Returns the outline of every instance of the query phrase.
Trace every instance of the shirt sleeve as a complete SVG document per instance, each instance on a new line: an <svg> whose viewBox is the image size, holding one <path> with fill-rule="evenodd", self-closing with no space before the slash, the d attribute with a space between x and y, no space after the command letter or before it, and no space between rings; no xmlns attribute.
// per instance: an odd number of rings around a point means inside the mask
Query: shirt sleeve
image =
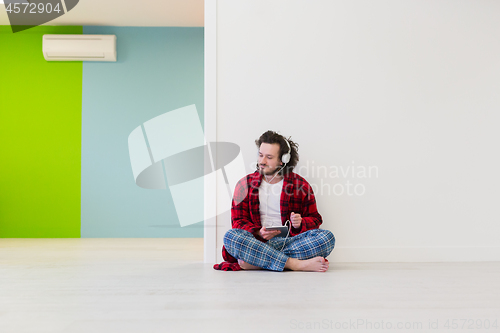
<svg viewBox="0 0 500 333"><path fill-rule="evenodd" d="M322 217L317 210L316 202L314 194L312 189L310 185L304 180L301 185L302 187L301 193L303 193L302 204L302 209L300 212L302 218L302 222L300 228L294 228L292 225L291 231L291 235L297 235L303 232L314 229L318 229L322 222Z"/></svg>
<svg viewBox="0 0 500 333"><path fill-rule="evenodd" d="M250 215L249 199L250 191L250 187L247 182L247 178L245 177L238 182L235 188L235 192L233 197L231 213L232 224L232 228L234 228L246 230L259 237L258 232L260 230L261 226L253 222Z"/></svg>

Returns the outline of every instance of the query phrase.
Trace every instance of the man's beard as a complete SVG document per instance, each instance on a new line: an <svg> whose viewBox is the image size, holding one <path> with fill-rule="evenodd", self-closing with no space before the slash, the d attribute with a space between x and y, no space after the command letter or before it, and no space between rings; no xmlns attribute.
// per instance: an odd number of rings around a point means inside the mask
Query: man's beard
<svg viewBox="0 0 500 333"><path fill-rule="evenodd" d="M275 175L277 172L278 171L280 170L281 166L277 166L277 167L269 171L265 171L267 166L266 164L263 169L261 165L259 165L259 172L264 175L269 176Z"/></svg>

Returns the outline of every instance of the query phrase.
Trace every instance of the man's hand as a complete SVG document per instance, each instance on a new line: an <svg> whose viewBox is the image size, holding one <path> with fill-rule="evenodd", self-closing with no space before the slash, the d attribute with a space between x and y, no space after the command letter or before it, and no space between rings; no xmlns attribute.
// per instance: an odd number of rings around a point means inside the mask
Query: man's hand
<svg viewBox="0 0 500 333"><path fill-rule="evenodd" d="M295 214L293 211L291 214L291 222L293 227L297 229L300 228L302 220L301 215L299 214Z"/></svg>
<svg viewBox="0 0 500 333"><path fill-rule="evenodd" d="M281 233L280 232L279 230L268 230L264 227L262 227L259 231L259 235L266 240L269 240Z"/></svg>

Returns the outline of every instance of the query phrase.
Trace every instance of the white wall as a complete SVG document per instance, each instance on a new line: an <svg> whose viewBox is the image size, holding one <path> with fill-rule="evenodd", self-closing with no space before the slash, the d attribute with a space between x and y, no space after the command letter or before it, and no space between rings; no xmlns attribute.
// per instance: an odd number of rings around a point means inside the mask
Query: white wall
<svg viewBox="0 0 500 333"><path fill-rule="evenodd" d="M319 188L316 192L319 210L324 219L323 227L334 232L337 242L331 259L335 261L463 261L500 260L500 215L499 211L500 159L498 155L500 136L500 1L398 1L217 0L217 140L235 142L242 147L249 173L257 151L253 142L261 133L269 129L277 130L300 144L300 173ZM330 177L334 167L356 167L356 171L373 166L371 177ZM339 194L342 187L347 190L347 182L358 184L358 195ZM229 221L219 219L219 238L230 225ZM318 176L319 167L328 169L329 176Z"/></svg>

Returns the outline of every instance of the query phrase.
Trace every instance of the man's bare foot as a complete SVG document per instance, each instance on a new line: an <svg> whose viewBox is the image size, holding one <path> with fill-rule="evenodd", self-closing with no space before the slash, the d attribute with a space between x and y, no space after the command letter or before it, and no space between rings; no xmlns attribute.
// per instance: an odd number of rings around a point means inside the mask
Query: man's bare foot
<svg viewBox="0 0 500 333"><path fill-rule="evenodd" d="M329 262L324 258L320 256L305 260L301 260L293 258L289 258L285 264L285 268L297 271L305 271L322 272L326 272L329 267Z"/></svg>
<svg viewBox="0 0 500 333"><path fill-rule="evenodd" d="M238 263L243 270L257 270L262 269L261 267L255 266L245 262L239 259L238 258Z"/></svg>

